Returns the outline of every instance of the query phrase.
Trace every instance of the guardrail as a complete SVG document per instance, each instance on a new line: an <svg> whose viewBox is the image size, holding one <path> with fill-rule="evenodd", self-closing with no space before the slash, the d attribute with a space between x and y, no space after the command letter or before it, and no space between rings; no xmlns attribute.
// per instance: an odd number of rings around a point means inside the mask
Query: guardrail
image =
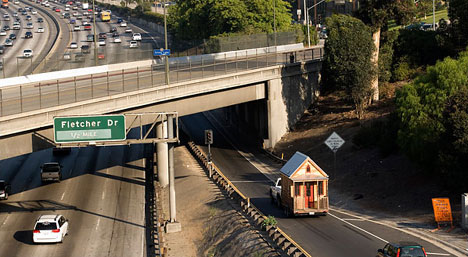
<svg viewBox="0 0 468 257"><path fill-rule="evenodd" d="M187 145L191 153L197 158L209 175L218 186L222 187L232 199L237 199L240 203L242 209L246 214L252 218L257 226L260 226L267 217L257 208L250 202L250 198L246 197L221 171L214 163L209 163L208 160L207 155L191 141ZM308 253L282 230L278 227L272 226L266 226L266 231L268 235L277 246L289 256L295 257L299 257L303 256L308 257L313 257Z"/></svg>
<svg viewBox="0 0 468 257"><path fill-rule="evenodd" d="M78 102L120 94L158 86L171 86L166 83L165 64L146 66L94 74L77 76L24 84L0 87L0 116L6 116ZM323 48L311 48L298 51L250 55L246 54L239 58L237 54L234 58L212 59L206 60L202 58L198 61L179 62L171 63L169 67L170 71L168 75L170 83L178 83L250 70L290 63L313 60L321 60L323 56Z"/></svg>

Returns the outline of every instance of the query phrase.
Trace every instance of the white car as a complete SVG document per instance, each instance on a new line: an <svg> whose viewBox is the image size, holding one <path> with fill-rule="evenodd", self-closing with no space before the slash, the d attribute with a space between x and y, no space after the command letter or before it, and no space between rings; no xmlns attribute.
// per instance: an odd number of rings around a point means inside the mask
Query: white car
<svg viewBox="0 0 468 257"><path fill-rule="evenodd" d="M6 42L3 44L6 46L13 46L13 40L12 40L8 38L4 41Z"/></svg>
<svg viewBox="0 0 468 257"><path fill-rule="evenodd" d="M141 35L140 33L133 33L132 40L135 41L141 41L142 40Z"/></svg>
<svg viewBox="0 0 468 257"><path fill-rule="evenodd" d="M138 48L138 44L137 41L130 41L129 48Z"/></svg>
<svg viewBox="0 0 468 257"><path fill-rule="evenodd" d="M120 25L120 27L127 27L127 23L125 22L121 22Z"/></svg>
<svg viewBox="0 0 468 257"><path fill-rule="evenodd" d="M44 28L43 27L39 27L37 31L37 33L44 33Z"/></svg>
<svg viewBox="0 0 468 257"><path fill-rule="evenodd" d="M70 49L77 49L78 47L78 46L76 42L72 42L70 45Z"/></svg>
<svg viewBox="0 0 468 257"><path fill-rule="evenodd" d="M13 17L18 17L18 13L16 12L14 12L13 15Z"/></svg>
<svg viewBox="0 0 468 257"><path fill-rule="evenodd" d="M68 232L68 228L69 224L67 219L64 218L64 216L57 214L52 214L48 215L41 215L36 221L33 232L33 243L46 243L63 242L63 239Z"/></svg>
<svg viewBox="0 0 468 257"><path fill-rule="evenodd" d="M23 49L23 57L28 58L32 57L33 55L33 50L29 49L25 49L24 51Z"/></svg>
<svg viewBox="0 0 468 257"><path fill-rule="evenodd" d="M7 32L3 30L0 31L0 36L6 36L7 34Z"/></svg>
<svg viewBox="0 0 468 257"><path fill-rule="evenodd" d="M34 28L33 23L27 23L26 28L27 29L33 29Z"/></svg>
<svg viewBox="0 0 468 257"><path fill-rule="evenodd" d="M32 10L31 12L34 16L35 14L36 16L37 12L36 10Z"/></svg>
<svg viewBox="0 0 468 257"><path fill-rule="evenodd" d="M66 6L65 11L69 11L70 9L71 8L67 7Z"/></svg>
<svg viewBox="0 0 468 257"><path fill-rule="evenodd" d="M121 43L121 38L119 37L114 37L113 42L116 43Z"/></svg>
<svg viewBox="0 0 468 257"><path fill-rule="evenodd" d="M127 28L126 30L125 28L125 33L132 33L132 29L131 28Z"/></svg>
<svg viewBox="0 0 468 257"><path fill-rule="evenodd" d="M79 25L75 25L73 29L73 31L81 31L81 26Z"/></svg>
<svg viewBox="0 0 468 257"><path fill-rule="evenodd" d="M15 0L17 1L14 1L14 4L19 4L19 1Z"/></svg>
<svg viewBox="0 0 468 257"><path fill-rule="evenodd" d="M106 40L104 39L100 39L98 43L100 47L101 46L105 46L106 44Z"/></svg>

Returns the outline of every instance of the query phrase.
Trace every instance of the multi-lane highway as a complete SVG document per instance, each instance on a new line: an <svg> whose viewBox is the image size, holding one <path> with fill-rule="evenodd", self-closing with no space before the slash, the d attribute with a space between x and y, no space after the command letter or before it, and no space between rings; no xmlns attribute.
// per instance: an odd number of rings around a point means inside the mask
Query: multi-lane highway
<svg viewBox="0 0 468 257"><path fill-rule="evenodd" d="M309 253L313 256L327 257L348 256L360 257L365 256L376 256L377 250L381 248L388 242L412 241L417 242L424 246L429 256L454 256L430 242L383 225L364 219L346 214L332 209L327 216L286 218L281 210L272 203L269 196L269 187L272 183L271 179L263 174L257 167L244 158L241 152L261 156L260 152L253 147L249 147L247 135L237 135L232 130L232 140L226 140L217 128L221 126L213 126L202 113L181 118L187 129L197 144L201 146L207 152L204 142L204 129L214 129L214 143L211 147L211 151L214 162L220 169L251 201L258 208L266 215L272 215L276 217L279 227L289 235ZM235 141L235 147L231 144Z"/></svg>
<svg viewBox="0 0 468 257"><path fill-rule="evenodd" d="M145 166L143 161L144 151L141 145L89 148L74 148L69 155L53 156L51 149L0 161L0 178L11 182L13 195L6 201L0 201L0 236L2 240L0 247L0 256L45 256L89 257L142 256L146 256L145 221ZM32 237L35 221L42 214L61 214L69 220L69 232L62 243L54 244L33 244ZM40 183L40 164L49 161L59 161L63 166L63 180L59 183Z"/></svg>
<svg viewBox="0 0 468 257"><path fill-rule="evenodd" d="M94 33L93 28L92 13L75 4L70 5L56 1L46 4L23 0L17 4L11 3L10 8L0 10L1 26L7 25L11 28L16 19L13 15L17 12L22 28L17 32L17 39L13 41L13 46L7 46L5 53L1 56L4 68L0 75L0 78L51 71L77 68L146 59L152 58L152 49L159 46L162 39L156 34L148 32L124 20L125 26L118 19L123 19L113 14L112 19L108 22L101 21L100 14L96 11L96 35L105 34L105 45L99 45L95 48L94 43L88 40L88 36ZM129 48L133 33L141 33L142 39L138 43L136 48ZM23 50L28 48L32 49L34 54L31 59L23 57ZM6 36L0 36L0 44L4 44L12 30L9 30ZM33 38L23 38L26 31L33 31ZM83 45L90 46L89 53L81 51ZM33 23L34 29L25 28L28 22ZM45 28L43 33L36 32L39 27ZM91 30L84 30L87 23L91 25ZM26 16L31 16L33 20L27 21ZM116 37L120 37L120 42L114 42ZM42 23L37 22L39 17L43 19ZM10 20L3 16L8 13ZM69 13L69 18L65 17L64 13ZM26 8L25 15L20 12ZM94 54L96 48L97 59ZM71 47L73 42L76 47Z"/></svg>

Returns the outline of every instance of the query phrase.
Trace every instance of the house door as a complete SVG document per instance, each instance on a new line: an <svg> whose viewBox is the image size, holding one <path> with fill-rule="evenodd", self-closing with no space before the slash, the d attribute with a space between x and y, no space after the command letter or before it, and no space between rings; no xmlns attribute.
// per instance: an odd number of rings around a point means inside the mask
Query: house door
<svg viewBox="0 0 468 257"><path fill-rule="evenodd" d="M312 182L306 182L305 185L304 189L305 203L305 208L316 208L314 202L314 183Z"/></svg>

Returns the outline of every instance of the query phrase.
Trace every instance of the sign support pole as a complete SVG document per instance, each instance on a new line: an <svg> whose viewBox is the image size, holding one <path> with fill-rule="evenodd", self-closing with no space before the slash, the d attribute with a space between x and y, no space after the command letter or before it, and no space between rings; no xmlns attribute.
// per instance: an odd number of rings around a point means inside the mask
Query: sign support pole
<svg viewBox="0 0 468 257"><path fill-rule="evenodd" d="M174 143L169 143L168 153L169 163L169 196L170 214L170 218L169 222L166 226L166 233L181 232L181 224L176 221L176 203L175 182L174 159ZM174 138L174 128L173 124L174 122L173 117L170 113L167 118L168 128L168 136L170 139Z"/></svg>

